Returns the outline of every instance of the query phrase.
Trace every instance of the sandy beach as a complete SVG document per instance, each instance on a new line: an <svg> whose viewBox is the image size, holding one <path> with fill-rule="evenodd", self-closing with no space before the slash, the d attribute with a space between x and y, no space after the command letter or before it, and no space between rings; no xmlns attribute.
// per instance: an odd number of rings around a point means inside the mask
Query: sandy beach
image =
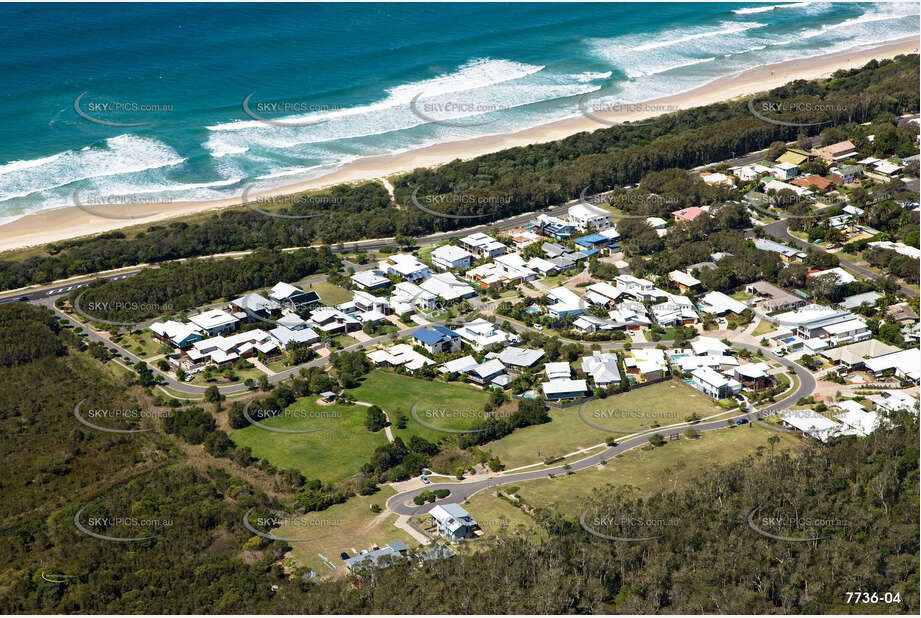
<svg viewBox="0 0 921 618"><path fill-rule="evenodd" d="M629 110L596 112L584 115L574 108L574 117L517 132L444 143L399 154L360 159L322 176L272 191L271 195L292 194L336 184L384 177L418 168L442 164L455 159L465 159L508 148L556 140L581 132L605 128L616 122L635 121L678 109L687 109L745 96L775 88L795 79L815 79L829 76L837 70L860 67L873 59L890 58L900 54L918 53L918 38L908 38L878 46L759 67L734 75L721 78L701 87L680 94L646 102ZM131 214L130 218L113 219L101 217L76 207L48 210L25 216L0 227L0 252L95 234L241 204L241 197L202 202L179 202L137 205L100 206L95 209L104 213ZM603 122L588 116L600 117Z"/></svg>

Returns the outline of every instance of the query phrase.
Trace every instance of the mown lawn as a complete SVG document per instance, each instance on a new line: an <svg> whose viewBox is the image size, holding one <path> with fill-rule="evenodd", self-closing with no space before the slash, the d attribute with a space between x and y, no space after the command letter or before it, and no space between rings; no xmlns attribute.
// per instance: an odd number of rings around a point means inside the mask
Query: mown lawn
<svg viewBox="0 0 921 618"><path fill-rule="evenodd" d="M250 447L254 456L265 459L280 469L298 469L308 478L331 482L342 480L358 472L362 465L370 460L372 452L379 446L386 444L387 440L383 430L373 433L368 431L364 425L367 408L362 406L329 405L323 406L316 403L316 396L300 398L287 409L290 414L264 420L259 419L254 409L250 414L262 424L277 428L292 430L320 429L320 432L291 434L271 431L252 425L235 432L230 436L236 445Z"/></svg>
<svg viewBox="0 0 921 618"><path fill-rule="evenodd" d="M766 334L772 332L777 329L777 325L774 324L766 320L762 320L755 328L752 332L752 337L758 337Z"/></svg>
<svg viewBox="0 0 921 618"><path fill-rule="evenodd" d="M439 427L462 430L470 428L474 423L483 419L483 408L489 397L484 391L467 384L430 381L397 374L381 369L371 372L363 378L360 386L350 391L356 400L376 404L386 411L394 422L393 433L406 441L413 435L419 435L431 441L455 434L425 427L413 418L411 412L415 406L416 415L425 423ZM407 418L406 429L399 429L396 425L396 414L401 414Z"/></svg>
<svg viewBox="0 0 921 618"><path fill-rule="evenodd" d="M508 469L539 462L548 456L559 456L604 442L608 436L616 437L620 435L612 430L633 431L649 429L653 421L666 425L682 422L686 416L696 412L701 418L723 411L707 397L679 380L672 380L586 403L583 414L587 419L613 431L608 431L589 425L579 416L579 405L563 410L551 409L552 422L517 430L500 440L487 444L482 447L498 456Z"/></svg>

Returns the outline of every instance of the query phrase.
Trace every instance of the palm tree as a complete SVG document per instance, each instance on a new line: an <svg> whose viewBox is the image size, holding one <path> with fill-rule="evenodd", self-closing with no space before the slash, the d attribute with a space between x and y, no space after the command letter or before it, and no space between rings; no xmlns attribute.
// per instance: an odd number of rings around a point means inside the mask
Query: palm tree
<svg viewBox="0 0 921 618"><path fill-rule="evenodd" d="M767 438L767 440L771 447L771 458L773 458L774 448L774 447L780 440L779 436L773 435Z"/></svg>

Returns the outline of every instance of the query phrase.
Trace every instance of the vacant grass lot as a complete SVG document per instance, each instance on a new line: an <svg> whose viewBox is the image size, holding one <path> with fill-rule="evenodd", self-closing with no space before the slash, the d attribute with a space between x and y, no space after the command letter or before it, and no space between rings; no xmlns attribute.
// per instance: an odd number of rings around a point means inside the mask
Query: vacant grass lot
<svg viewBox="0 0 921 618"><path fill-rule="evenodd" d="M702 418L723 411L703 394L680 381L672 380L590 402L585 405L584 416L598 425L624 431L648 430L655 419L662 426L677 423L693 412ZM609 436L623 435L597 428L585 423L579 415L579 405L563 410L551 410L552 422L517 430L501 440L483 446L495 455L509 468L536 463L548 455L561 456L574 451L601 443Z"/></svg>
<svg viewBox="0 0 921 618"><path fill-rule="evenodd" d="M383 507L387 499L395 493L391 487L383 486L379 492L371 496L356 496L341 504L334 505L321 512L310 513L304 516L304 520L321 524L311 527L292 525L280 527L272 531L274 535L287 538L322 537L315 540L290 543L292 549L289 555L294 558L297 566L313 568L322 577L333 572L319 556L324 556L340 570L346 570L340 554L345 552L354 557L361 549L369 549L374 543L381 547L393 541L402 541L412 548L419 544L408 533L392 525L397 516L393 514L375 514L370 509L370 505L375 503Z"/></svg>
<svg viewBox="0 0 921 618"><path fill-rule="evenodd" d="M323 303L328 306L336 305L350 301L353 296L352 292L344 288L332 284L324 280L325 281L316 282L304 288L306 292L312 290L318 293Z"/></svg>
<svg viewBox="0 0 921 618"><path fill-rule="evenodd" d="M521 483L518 495L530 505L558 508L561 513L577 517L583 500L595 489L610 484L635 486L644 494L684 487L688 485L705 470L741 459L763 447L763 457L770 457L771 448L767 439L772 436L780 437L780 441L774 448L774 453L798 447L801 442L798 437L773 431L749 424L741 427L703 432L699 439L683 438L652 450L635 449L609 460L606 465L564 476Z"/></svg>
<svg viewBox="0 0 921 618"><path fill-rule="evenodd" d="M306 397L298 400L288 408L290 414L259 421L264 425L289 430L321 429L319 432L290 434L271 431L253 425L233 433L231 437L237 446L249 446L254 456L265 459L277 467L284 469L293 468L299 470L308 478L331 482L342 480L356 473L364 463L368 462L374 449L387 442L384 430L372 433L365 428L364 423L367 408L360 406L333 405L323 406L316 404L316 397ZM341 416L317 416L318 413Z"/></svg>
<svg viewBox="0 0 921 618"><path fill-rule="evenodd" d="M357 400L376 404L385 410L394 422L398 413L408 418L405 430L393 426L394 435L407 440L413 435L419 435L431 441L454 434L427 428L416 421L410 414L415 404L416 415L426 423L449 429L466 429L483 418L483 407L489 397L484 391L467 384L429 381L396 374L385 370L375 370L364 377L360 387L349 391Z"/></svg>
<svg viewBox="0 0 921 618"><path fill-rule="evenodd" d="M752 332L752 336L757 337L764 335L768 333L772 332L777 329L777 325L774 324L766 320L762 320L755 328Z"/></svg>

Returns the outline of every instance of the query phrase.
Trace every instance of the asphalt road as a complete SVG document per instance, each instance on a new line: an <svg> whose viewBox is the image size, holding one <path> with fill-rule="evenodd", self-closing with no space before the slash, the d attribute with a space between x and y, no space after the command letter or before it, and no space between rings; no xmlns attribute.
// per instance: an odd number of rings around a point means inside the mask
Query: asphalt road
<svg viewBox="0 0 921 618"><path fill-rule="evenodd" d="M692 428L699 432L723 429L730 430L726 419L668 428L660 428L640 436L627 439L601 452L571 464L568 471L561 466L552 468L506 474L483 479L454 483L434 483L396 494L387 500L386 507L394 513L411 516L426 513L436 505L430 502L417 507L411 500L424 490L447 489L451 491L449 502L461 503L480 491L502 485L546 478L551 474L558 475L590 468L599 464L601 460L609 460L615 456L647 443L650 434L656 432L669 439ZM766 357L794 370L799 378L799 386L793 393L781 400L759 410L740 414L732 419L745 418L750 421L788 408L801 398L809 395L815 390L816 382L811 373L801 366L785 358L776 356L762 349ZM757 346L733 342L735 346L755 351L761 349ZM744 431L746 427L735 427L734 431Z"/></svg>
<svg viewBox="0 0 921 618"><path fill-rule="evenodd" d="M761 227L766 233L781 239L788 241L801 248L811 248L823 252L827 251L819 245L811 244L790 234L788 230L788 225L786 220L781 220ZM840 264L848 269L872 280L880 280L881 276L863 267L857 265L838 256ZM903 295L910 296L916 296L919 294L908 287L900 286L900 290Z"/></svg>

